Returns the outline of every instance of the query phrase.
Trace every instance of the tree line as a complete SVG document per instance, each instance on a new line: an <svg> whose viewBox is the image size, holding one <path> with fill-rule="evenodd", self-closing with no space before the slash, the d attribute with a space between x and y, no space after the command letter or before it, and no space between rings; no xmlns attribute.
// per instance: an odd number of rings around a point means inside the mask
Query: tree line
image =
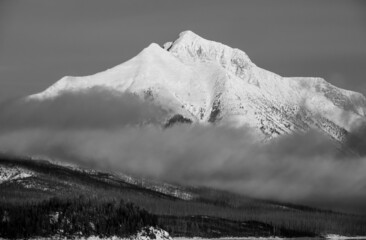
<svg viewBox="0 0 366 240"><path fill-rule="evenodd" d="M45 237L57 235L62 236L86 236L96 235L104 237L114 236L125 237L135 233L145 226L157 226L157 217L138 207L131 203L126 203L122 200L118 201L99 202L92 199L87 199L83 197L72 199L68 199L52 198L37 204L33 203L25 203L21 205L4 204L0 206L0 237L5 238L16 238Z"/></svg>

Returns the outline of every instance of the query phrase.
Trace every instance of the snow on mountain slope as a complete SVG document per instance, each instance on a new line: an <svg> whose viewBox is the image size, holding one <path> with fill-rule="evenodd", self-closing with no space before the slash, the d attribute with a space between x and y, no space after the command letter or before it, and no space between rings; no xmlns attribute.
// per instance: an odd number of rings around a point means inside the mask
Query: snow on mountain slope
<svg viewBox="0 0 366 240"><path fill-rule="evenodd" d="M362 94L337 88L320 78L293 78L283 77L263 69L255 65L244 52L213 41L206 40L190 31L182 32L176 41L166 43L163 48L154 43L147 47L135 57L128 61L108 70L90 76L80 77L65 77L60 80L41 93L30 96L26 99L40 101L59 96L66 92L86 91L97 86L122 92L130 92L154 102L170 112L172 116L180 115L194 122L203 123L229 124L237 126L249 125L269 139L276 136L297 131L305 131L311 128L317 128L327 133L336 140L341 141L354 123L365 120L366 110L366 99Z"/></svg>
<svg viewBox="0 0 366 240"><path fill-rule="evenodd" d="M4 183L5 182L10 181L27 178L33 176L34 174L34 173L28 170L13 166L15 167L4 166L0 165L0 184Z"/></svg>

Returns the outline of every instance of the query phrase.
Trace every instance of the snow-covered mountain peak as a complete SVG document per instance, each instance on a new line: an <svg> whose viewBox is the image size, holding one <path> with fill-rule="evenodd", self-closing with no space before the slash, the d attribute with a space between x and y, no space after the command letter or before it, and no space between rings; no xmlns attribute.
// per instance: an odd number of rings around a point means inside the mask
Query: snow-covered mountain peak
<svg viewBox="0 0 366 240"><path fill-rule="evenodd" d="M213 62L218 64L222 67L228 70L236 75L240 77L245 74L245 71L249 69L253 66L255 66L246 53L238 49L234 49L221 43L204 39L191 31L185 31L179 34L179 38L171 44L167 50L180 59L184 62L195 62L199 61L204 62Z"/></svg>
<svg viewBox="0 0 366 240"><path fill-rule="evenodd" d="M209 41L201 37L193 32L189 30L188 30L180 33L178 39L177 39L174 41L172 46L182 45L183 46L188 46L197 43L204 45L207 45Z"/></svg>
<svg viewBox="0 0 366 240"><path fill-rule="evenodd" d="M164 50L159 44L155 43L151 43L150 45L142 50L140 54L158 54L158 55L163 53L164 51L162 50Z"/></svg>
<svg viewBox="0 0 366 240"><path fill-rule="evenodd" d="M186 41L193 41L198 38L202 39L204 39L190 30L187 30L182 32L178 34L179 38L176 41L176 42L185 40Z"/></svg>
<svg viewBox="0 0 366 240"><path fill-rule="evenodd" d="M366 98L361 94L338 88L320 78L312 78L300 77L293 78L283 77L259 67L252 62L245 52L225 45L221 43L207 40L189 30L180 34L178 39L173 42L168 42L162 47L155 43L151 44L132 59L105 71L93 75L82 77L65 77L60 80L42 92L28 97L27 100L37 99L41 101L59 96L66 92L74 92L87 91L92 88L99 87L121 93L129 92L154 102L171 113L171 119L203 123L228 124L239 127L245 125L251 126L267 138L299 131L306 131L311 128L316 128L328 134L335 139L341 141L355 122L365 121L366 109Z"/></svg>

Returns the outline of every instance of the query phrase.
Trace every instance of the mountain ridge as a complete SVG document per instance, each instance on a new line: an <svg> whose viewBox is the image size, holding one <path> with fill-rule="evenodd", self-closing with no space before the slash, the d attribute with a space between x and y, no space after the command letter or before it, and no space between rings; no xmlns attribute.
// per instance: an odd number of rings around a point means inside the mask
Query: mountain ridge
<svg viewBox="0 0 366 240"><path fill-rule="evenodd" d="M208 123L223 124L237 127L250 126L264 139L271 139L277 136L297 132L304 132L313 128L320 130L339 142L344 141L346 135L351 131L353 126L365 121L366 111L366 99L362 94L338 88L320 78L292 77L283 77L259 67L253 63L245 52L217 42L207 40L190 31L180 33L178 40L164 44L163 48L156 43L152 43L133 58L106 71L83 77L64 77L41 93L28 96L26 100L36 100L41 101L57 97L66 92L86 91L92 88L97 87L116 90L122 94L126 92L132 93L155 103L169 112L170 117L180 116L194 123L206 124Z"/></svg>

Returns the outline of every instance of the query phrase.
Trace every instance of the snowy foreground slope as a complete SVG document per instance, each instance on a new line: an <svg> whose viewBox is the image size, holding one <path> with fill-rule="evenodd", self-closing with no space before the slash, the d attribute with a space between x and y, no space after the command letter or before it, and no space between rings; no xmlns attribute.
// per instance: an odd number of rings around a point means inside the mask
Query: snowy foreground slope
<svg viewBox="0 0 366 240"><path fill-rule="evenodd" d="M316 128L330 135L333 139L341 141L354 124L365 120L366 110L366 99L362 94L338 88L320 78L307 78L303 77L291 78L283 77L256 66L243 51L231 48L220 43L204 39L189 30L181 33L176 41L166 43L163 48L157 44L153 43L132 59L105 71L90 76L80 77L64 77L41 93L29 96L28 100L39 101L59 96L66 92L74 92L85 91L98 87L116 90L121 93L130 92L155 103L169 111L171 117L178 115L197 123L229 124L233 126L240 126L249 125L258 131L264 138L269 139L279 135L299 131L305 131L311 128Z"/></svg>

